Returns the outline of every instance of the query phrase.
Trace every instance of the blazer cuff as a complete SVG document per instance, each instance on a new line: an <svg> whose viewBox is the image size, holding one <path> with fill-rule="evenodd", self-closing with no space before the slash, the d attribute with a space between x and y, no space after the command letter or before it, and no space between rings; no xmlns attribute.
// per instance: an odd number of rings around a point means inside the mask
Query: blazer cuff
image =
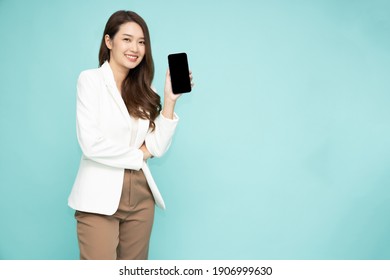
<svg viewBox="0 0 390 280"><path fill-rule="evenodd" d="M161 119L165 122L173 124L176 124L179 120L179 119L178 115L174 112L173 117L173 119L167 118L161 113L160 114Z"/></svg>

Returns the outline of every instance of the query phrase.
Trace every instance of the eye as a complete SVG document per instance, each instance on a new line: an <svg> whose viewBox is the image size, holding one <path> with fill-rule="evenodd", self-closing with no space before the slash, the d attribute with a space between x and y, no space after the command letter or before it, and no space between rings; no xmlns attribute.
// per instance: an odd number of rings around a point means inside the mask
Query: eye
<svg viewBox="0 0 390 280"><path fill-rule="evenodd" d="M145 45L145 41L139 41L139 44L144 45Z"/></svg>
<svg viewBox="0 0 390 280"><path fill-rule="evenodd" d="M131 41L130 38L124 38L123 40L126 42L130 42Z"/></svg>

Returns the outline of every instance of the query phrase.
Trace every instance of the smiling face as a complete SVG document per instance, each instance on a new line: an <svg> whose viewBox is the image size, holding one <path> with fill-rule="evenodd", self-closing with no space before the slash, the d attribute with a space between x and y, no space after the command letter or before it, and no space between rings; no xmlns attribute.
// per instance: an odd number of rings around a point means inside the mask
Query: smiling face
<svg viewBox="0 0 390 280"><path fill-rule="evenodd" d="M109 62L112 68L118 71L127 72L131 69L133 69L138 66L141 62L145 55L145 40L143 31L140 25L134 22L126 22L120 26L119 30L111 39L109 35L105 35L105 42L107 47L110 51L110 58Z"/></svg>

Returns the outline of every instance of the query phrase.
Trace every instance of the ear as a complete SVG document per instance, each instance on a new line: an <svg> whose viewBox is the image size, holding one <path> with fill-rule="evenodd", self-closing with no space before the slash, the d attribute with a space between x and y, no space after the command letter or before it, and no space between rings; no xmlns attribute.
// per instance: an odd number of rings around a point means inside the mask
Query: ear
<svg viewBox="0 0 390 280"><path fill-rule="evenodd" d="M107 47L107 48L111 50L112 48L112 41L109 35L107 33L104 37L105 43Z"/></svg>

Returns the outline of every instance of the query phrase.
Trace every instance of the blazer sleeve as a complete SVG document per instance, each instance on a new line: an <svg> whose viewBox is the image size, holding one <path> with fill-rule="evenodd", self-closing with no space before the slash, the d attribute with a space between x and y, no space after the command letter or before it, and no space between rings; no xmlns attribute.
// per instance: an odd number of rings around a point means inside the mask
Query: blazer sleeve
<svg viewBox="0 0 390 280"><path fill-rule="evenodd" d="M173 119L169 119L165 117L161 114L156 118L155 123L155 130L147 134L145 141L146 146L149 151L153 156L157 157L161 157L169 148L175 131L179 120L178 116L175 113Z"/></svg>
<svg viewBox="0 0 390 280"><path fill-rule="evenodd" d="M85 157L96 162L113 167L137 170L141 169L143 162L143 152L139 149L128 146L118 144L105 137L99 129L98 121L99 103L99 93L102 89L100 88L102 83L97 75L91 75L95 73L84 71L79 76L77 84L77 105L76 109L77 129L77 135L80 146L84 156Z"/></svg>

